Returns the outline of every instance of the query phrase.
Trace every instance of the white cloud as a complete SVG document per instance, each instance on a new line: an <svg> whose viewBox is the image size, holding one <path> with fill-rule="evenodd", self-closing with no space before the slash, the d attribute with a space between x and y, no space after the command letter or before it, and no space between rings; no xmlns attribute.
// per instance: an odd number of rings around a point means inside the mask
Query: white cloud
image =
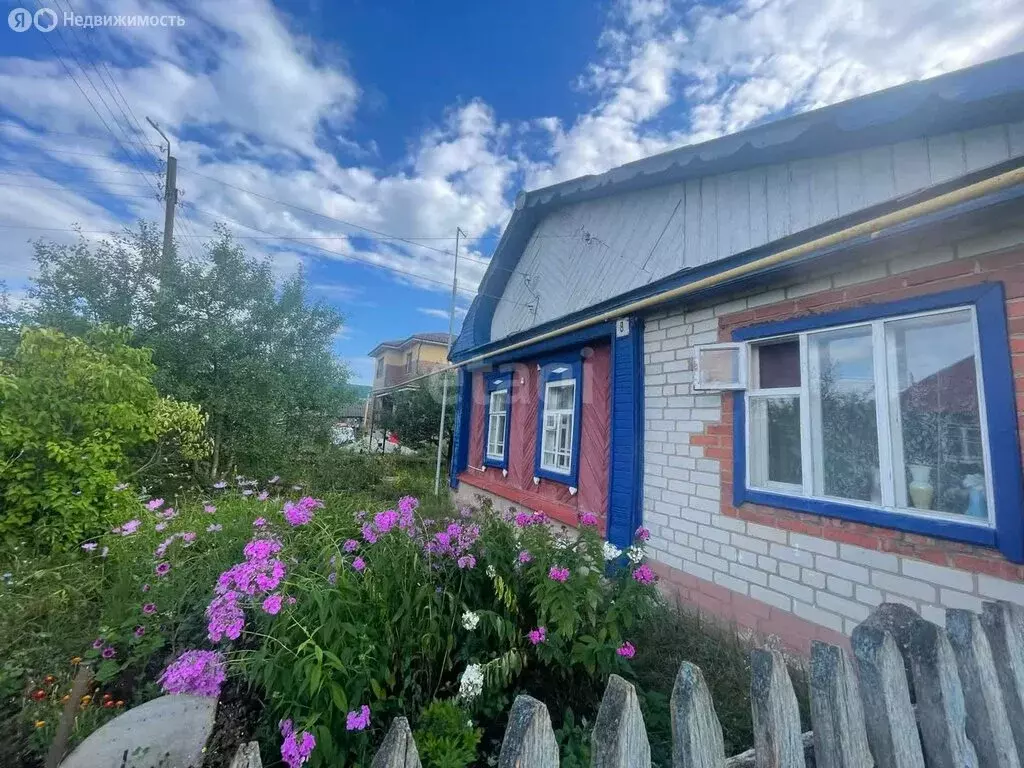
<svg viewBox="0 0 1024 768"><path fill-rule="evenodd" d="M443 320L447 322L450 316L449 310L445 309L425 307L419 307L418 311L425 315ZM457 306L455 310L456 325L458 325L459 321L465 317L467 310Z"/></svg>

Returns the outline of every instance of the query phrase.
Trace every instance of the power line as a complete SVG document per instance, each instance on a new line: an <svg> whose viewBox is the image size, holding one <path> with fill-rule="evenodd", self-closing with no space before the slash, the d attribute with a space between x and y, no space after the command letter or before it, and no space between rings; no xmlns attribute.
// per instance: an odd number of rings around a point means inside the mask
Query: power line
<svg viewBox="0 0 1024 768"><path fill-rule="evenodd" d="M84 190L75 190L63 187L48 185L39 185L12 183L0 182L0 187L28 188L70 193L78 195L84 195L88 193ZM153 200L157 199L152 194L140 195L125 194L108 192L101 190L94 191L108 197L131 199L146 199ZM136 185L143 188L142 185Z"/></svg>
<svg viewBox="0 0 1024 768"><path fill-rule="evenodd" d="M111 143L111 136L106 136L76 132L60 131L48 128L31 125L22 126L10 121L0 123L0 128L7 126L19 128L23 127L32 133L36 134L57 135L69 136L85 140L93 140ZM160 145L147 142L138 142L152 147L159 147Z"/></svg>

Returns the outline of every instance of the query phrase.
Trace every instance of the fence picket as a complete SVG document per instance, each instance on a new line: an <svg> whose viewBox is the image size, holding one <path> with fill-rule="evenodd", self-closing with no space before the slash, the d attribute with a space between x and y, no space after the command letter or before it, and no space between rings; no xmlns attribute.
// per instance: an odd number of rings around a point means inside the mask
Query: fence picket
<svg viewBox="0 0 1024 768"><path fill-rule="evenodd" d="M783 656L774 650L756 649L751 653L751 702L753 718L755 761L756 768L804 768L805 763L798 704Z"/></svg>
<svg viewBox="0 0 1024 768"><path fill-rule="evenodd" d="M670 700L673 750L672 768L724 768L725 762L723 733L711 696L700 668L684 660L677 674Z"/></svg>
<svg viewBox="0 0 1024 768"><path fill-rule="evenodd" d="M1007 715L991 649L978 616L967 610L949 608L946 612L946 625L947 635L955 655L966 708L966 733L976 750L980 764L994 768L1021 768L1016 746Z"/></svg>
<svg viewBox="0 0 1024 768"><path fill-rule="evenodd" d="M415 742L409 726L408 720L404 717L395 717L380 748L377 752L371 764L371 768L422 768Z"/></svg>
<svg viewBox="0 0 1024 768"><path fill-rule="evenodd" d="M989 641L1009 721L1014 734L1019 760L1024 766L1024 608L1005 601L984 603L981 621Z"/></svg>
<svg viewBox="0 0 1024 768"><path fill-rule="evenodd" d="M634 687L618 675L612 674L607 684L592 734L592 768L651 768L650 747L642 714Z"/></svg>
<svg viewBox="0 0 1024 768"><path fill-rule="evenodd" d="M814 745L815 765L819 768L872 768L874 764L869 748L859 687L852 663L843 649L836 646L815 641L812 646L810 686L810 698Z"/></svg>
<svg viewBox="0 0 1024 768"><path fill-rule="evenodd" d="M547 708L543 703L527 695L519 695L515 700L511 711L498 762L499 768L559 768L559 752Z"/></svg>

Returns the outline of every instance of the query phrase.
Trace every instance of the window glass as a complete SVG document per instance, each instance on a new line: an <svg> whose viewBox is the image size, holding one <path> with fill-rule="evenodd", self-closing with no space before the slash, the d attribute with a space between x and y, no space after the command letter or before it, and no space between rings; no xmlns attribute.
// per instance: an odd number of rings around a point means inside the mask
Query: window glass
<svg viewBox="0 0 1024 768"><path fill-rule="evenodd" d="M810 334L808 340L811 438L814 461L813 486L815 494L878 503L882 502L879 460L872 331L871 326L858 326L853 328Z"/></svg>
<svg viewBox="0 0 1024 768"><path fill-rule="evenodd" d="M760 389L795 387L799 387L801 383L799 340L793 339L784 341L765 344L758 347L758 385Z"/></svg>
<svg viewBox="0 0 1024 768"><path fill-rule="evenodd" d="M508 390L498 390L490 393L487 450L487 458L503 459L505 451L505 436L507 420L507 404Z"/></svg>
<svg viewBox="0 0 1024 768"><path fill-rule="evenodd" d="M541 465L543 469L563 474L570 474L572 469L573 434L575 412L575 380L550 382L545 388L545 395L541 452Z"/></svg>
<svg viewBox="0 0 1024 768"><path fill-rule="evenodd" d="M800 402L797 396L785 397L756 397L751 399L750 407L751 481L753 486L767 487L771 484L778 483L800 486L802 481L801 437L800 428Z"/></svg>
<svg viewBox="0 0 1024 768"><path fill-rule="evenodd" d="M989 515L985 489L985 472L974 331L971 312L965 310L886 322L886 345L891 384L890 390L893 454L897 464L896 489L897 503L905 507L987 519Z"/></svg>

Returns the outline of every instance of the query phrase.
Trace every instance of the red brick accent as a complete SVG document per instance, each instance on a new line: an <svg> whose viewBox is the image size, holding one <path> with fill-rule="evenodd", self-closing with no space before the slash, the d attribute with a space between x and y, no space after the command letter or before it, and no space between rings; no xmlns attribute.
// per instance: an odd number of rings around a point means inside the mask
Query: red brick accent
<svg viewBox="0 0 1024 768"><path fill-rule="evenodd" d="M578 523L578 510L574 507L535 493L514 488L505 483L494 481L484 475L469 470L459 476L460 482L495 495L528 509L542 512L554 520L565 525L576 527ZM600 529L603 535L605 529L605 517L598 516Z"/></svg>
<svg viewBox="0 0 1024 768"><path fill-rule="evenodd" d="M720 318L719 339L728 342L734 329L755 323L791 317L831 311L874 303L883 303L985 282L1002 282L1004 286L1011 344L1012 365L1017 388L1018 432L1024 446L1024 250L1014 250L930 266L893 276L727 315ZM705 457L719 459L722 476L722 513L764 525L985 574L1009 580L1024 580L1024 566L1010 563L997 550L811 514L752 504L732 506L733 458L733 410L731 397L722 397L722 422L707 425L703 434L692 437L689 444L703 447Z"/></svg>
<svg viewBox="0 0 1024 768"><path fill-rule="evenodd" d="M800 618L791 613L768 605L759 601L652 560L649 564L659 577L661 590L671 596L678 596L682 602L720 620L735 623L754 632L764 638L776 636L786 648L803 656L809 656L812 642L817 640L849 648L849 639L842 634Z"/></svg>

